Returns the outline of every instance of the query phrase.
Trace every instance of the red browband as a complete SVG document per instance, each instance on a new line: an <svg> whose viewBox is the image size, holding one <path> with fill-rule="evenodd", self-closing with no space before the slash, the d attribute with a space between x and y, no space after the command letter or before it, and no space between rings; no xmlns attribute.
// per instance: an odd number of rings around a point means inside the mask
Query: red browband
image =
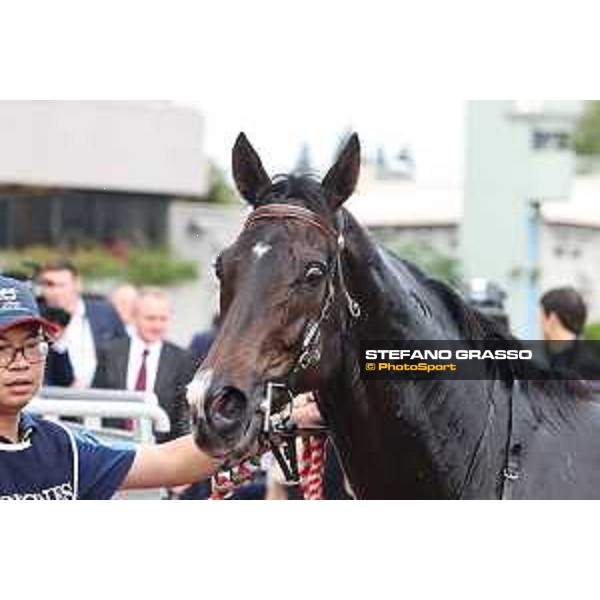
<svg viewBox="0 0 600 600"><path fill-rule="evenodd" d="M244 227L245 230L256 221L262 219L285 218L294 218L305 222L315 227L337 242L338 232L315 213L303 207L287 204L269 204L254 210L249 216Z"/></svg>

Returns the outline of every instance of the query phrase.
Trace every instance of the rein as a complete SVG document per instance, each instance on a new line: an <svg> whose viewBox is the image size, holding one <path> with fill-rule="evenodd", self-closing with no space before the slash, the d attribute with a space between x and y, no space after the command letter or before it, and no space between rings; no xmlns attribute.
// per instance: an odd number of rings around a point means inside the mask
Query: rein
<svg viewBox="0 0 600 600"><path fill-rule="evenodd" d="M290 382L292 378L312 367L318 367L322 358L320 348L322 326L329 316L334 302L336 292L335 279L344 298L349 315L355 320L361 316L361 307L349 294L343 274L341 255L345 247L343 215L337 212L337 230L312 211L303 207L287 204L270 204L254 210L249 216L244 226L243 231L266 219L295 219L316 229L332 243L334 250L334 258L328 275L327 288L318 316L308 322L303 335L298 356L284 381L266 381L265 398L258 409L262 414L262 442L259 454L268 451L272 453L289 486L300 486L305 499L322 499L325 439L327 435L327 428L323 426L300 428L291 419L295 394ZM213 480L215 489L214 498L222 498L243 482L251 480L257 469L256 456L228 470L229 476L219 473ZM288 398L278 413L273 412L275 395L279 390ZM300 462L296 444L301 439Z"/></svg>
<svg viewBox="0 0 600 600"><path fill-rule="evenodd" d="M508 399L508 428L506 444L504 455L504 465L499 477L499 489L498 498L505 500L511 498L514 491L515 484L520 478L520 456L522 449L524 436L515 422L515 396L519 395L521 387L519 380L515 379ZM459 489L457 499L463 499L465 490L470 481L478 457L489 429L493 412L493 405L489 404L484 426L476 444L474 452L470 459L466 475ZM516 406L521 407L522 401Z"/></svg>

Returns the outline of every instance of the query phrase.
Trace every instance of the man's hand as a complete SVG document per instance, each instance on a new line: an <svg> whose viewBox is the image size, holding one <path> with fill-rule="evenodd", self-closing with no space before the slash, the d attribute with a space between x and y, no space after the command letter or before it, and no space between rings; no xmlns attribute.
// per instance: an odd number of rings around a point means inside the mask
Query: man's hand
<svg viewBox="0 0 600 600"><path fill-rule="evenodd" d="M292 413L292 418L299 428L308 428L323 424L323 420L312 392L308 392L297 396L294 400L294 407Z"/></svg>
<svg viewBox="0 0 600 600"><path fill-rule="evenodd" d="M183 485L191 484L211 477L219 468L221 461L217 461L200 450L195 443L191 434L161 445L140 445L133 464L121 487L123 489L142 489L163 487L172 488Z"/></svg>

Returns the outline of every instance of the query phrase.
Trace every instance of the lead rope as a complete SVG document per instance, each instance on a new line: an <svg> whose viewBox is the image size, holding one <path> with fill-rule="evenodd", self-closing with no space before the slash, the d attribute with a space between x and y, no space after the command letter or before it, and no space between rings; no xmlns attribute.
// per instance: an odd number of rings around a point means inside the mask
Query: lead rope
<svg viewBox="0 0 600 600"><path fill-rule="evenodd" d="M301 447L299 467L300 481L300 487L305 500L323 500L323 488L325 459L325 440L323 436L310 436L300 440Z"/></svg>
<svg viewBox="0 0 600 600"><path fill-rule="evenodd" d="M211 486L212 490L210 500L223 500L230 496L238 487L253 480L259 471L261 466L260 461L262 455L255 456L244 460L239 464L229 468L218 471L211 479Z"/></svg>
<svg viewBox="0 0 600 600"><path fill-rule="evenodd" d="M309 436L300 439L301 448L299 460L300 489L305 500L322 500L325 462L325 438L321 436ZM210 498L212 500L223 500L229 497L238 487L253 480L261 469L261 454L242 461L237 465L220 471L211 479L212 492Z"/></svg>

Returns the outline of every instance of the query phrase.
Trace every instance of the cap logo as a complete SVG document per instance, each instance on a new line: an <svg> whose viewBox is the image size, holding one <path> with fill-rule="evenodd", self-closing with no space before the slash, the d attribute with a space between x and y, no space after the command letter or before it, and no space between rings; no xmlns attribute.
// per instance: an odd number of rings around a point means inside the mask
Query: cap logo
<svg viewBox="0 0 600 600"><path fill-rule="evenodd" d="M0 301L5 302L9 302L17 300L17 292L15 288L0 288Z"/></svg>
<svg viewBox="0 0 600 600"><path fill-rule="evenodd" d="M18 291L14 288L0 288L0 310L6 311L11 310L19 310L22 308L21 303L18 299Z"/></svg>

